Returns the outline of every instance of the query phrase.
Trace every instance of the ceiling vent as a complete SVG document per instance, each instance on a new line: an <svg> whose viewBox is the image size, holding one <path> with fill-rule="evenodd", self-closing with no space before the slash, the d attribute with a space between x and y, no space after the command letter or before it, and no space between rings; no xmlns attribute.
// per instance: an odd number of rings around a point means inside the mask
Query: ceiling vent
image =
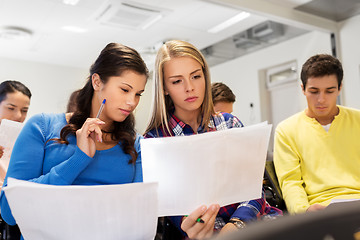
<svg viewBox="0 0 360 240"><path fill-rule="evenodd" d="M251 29L251 34L252 38L262 41L269 41L269 40L277 38L285 34L284 33L283 25L272 21L267 21L265 22L255 26Z"/></svg>
<svg viewBox="0 0 360 240"><path fill-rule="evenodd" d="M268 42L273 42L280 37L284 35L283 25L275 22L270 21L266 21L251 28L237 34L233 36L233 40L236 47L247 50L259 47L259 46Z"/></svg>
<svg viewBox="0 0 360 240"><path fill-rule="evenodd" d="M0 29L0 39L13 40L19 40L26 39L31 37L32 33L30 30L24 28L16 27L6 27Z"/></svg>
<svg viewBox="0 0 360 240"><path fill-rule="evenodd" d="M214 44L205 48L206 49L201 50L207 60L209 66L214 66L221 63L228 61L235 58L240 57L272 45L278 43L285 41L308 32L307 30L302 29L275 22L269 21L265 21L246 30L238 33L232 36Z"/></svg>
<svg viewBox="0 0 360 240"><path fill-rule="evenodd" d="M125 2L114 1L110 1L102 10L97 16L96 19L98 21L102 24L114 27L127 28L139 30L140 29L145 29L159 20L167 13L167 10L161 9L146 5L129 1Z"/></svg>
<svg viewBox="0 0 360 240"><path fill-rule="evenodd" d="M249 49L260 44L259 41L256 40L251 38L250 35L251 31L247 30L233 36L233 40L236 47L237 48L245 49Z"/></svg>

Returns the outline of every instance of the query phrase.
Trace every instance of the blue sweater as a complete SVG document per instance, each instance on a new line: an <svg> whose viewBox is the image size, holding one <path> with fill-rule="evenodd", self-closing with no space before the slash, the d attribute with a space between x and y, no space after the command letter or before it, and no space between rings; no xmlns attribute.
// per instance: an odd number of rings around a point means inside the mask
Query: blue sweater
<svg viewBox="0 0 360 240"><path fill-rule="evenodd" d="M44 184L61 185L90 185L119 184L135 182L142 182L142 168L141 163L140 140L141 136L137 135L135 143L135 148L138 154L136 164L128 164L131 156L123 152L121 143L109 149L97 151L93 158L89 157L76 146L76 138L73 134L68 137L69 144L60 144L53 141L46 142L53 138L59 138L61 129L67 124L65 114L38 114L29 119L23 128L14 146L7 174L3 185L6 186L8 177ZM11 213L7 200L2 190L0 198L1 214L3 218L8 224L13 225L17 223Z"/></svg>

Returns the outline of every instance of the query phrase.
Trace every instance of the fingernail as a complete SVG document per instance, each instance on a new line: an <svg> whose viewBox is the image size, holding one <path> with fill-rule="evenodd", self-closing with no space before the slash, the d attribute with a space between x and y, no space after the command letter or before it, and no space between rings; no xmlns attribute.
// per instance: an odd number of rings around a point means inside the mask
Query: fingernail
<svg viewBox="0 0 360 240"><path fill-rule="evenodd" d="M206 207L205 205L201 207L201 210L204 211L208 208Z"/></svg>
<svg viewBox="0 0 360 240"><path fill-rule="evenodd" d="M220 207L217 205L213 205L212 208L213 211L215 211Z"/></svg>

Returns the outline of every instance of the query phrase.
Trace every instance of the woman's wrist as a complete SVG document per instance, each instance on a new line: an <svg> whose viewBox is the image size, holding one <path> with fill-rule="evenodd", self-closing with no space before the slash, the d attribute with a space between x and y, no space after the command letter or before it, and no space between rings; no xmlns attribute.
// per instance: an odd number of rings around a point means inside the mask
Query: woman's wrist
<svg viewBox="0 0 360 240"><path fill-rule="evenodd" d="M231 223L237 227L239 229L245 228L246 226L245 222L244 222L238 218L233 217L233 219L232 217L229 221L229 223Z"/></svg>

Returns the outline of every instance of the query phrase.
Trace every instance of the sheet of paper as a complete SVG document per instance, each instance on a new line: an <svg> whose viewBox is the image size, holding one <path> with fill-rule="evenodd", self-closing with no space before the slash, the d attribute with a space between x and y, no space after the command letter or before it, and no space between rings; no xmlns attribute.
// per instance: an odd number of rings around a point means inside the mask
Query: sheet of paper
<svg viewBox="0 0 360 240"><path fill-rule="evenodd" d="M360 199L332 199L330 203L331 204L339 203L346 202L356 201L360 201Z"/></svg>
<svg viewBox="0 0 360 240"><path fill-rule="evenodd" d="M159 216L185 215L190 213L202 204L218 203L222 206L237 202L260 198L262 190L262 183L271 128L267 123L263 123L242 128L237 128L188 136L142 139L141 144L144 182L159 182Z"/></svg>
<svg viewBox="0 0 360 240"><path fill-rule="evenodd" d="M16 140L23 126L23 123L18 122L5 119L2 119L0 126L0 144L4 149L4 153L2 157L0 159L0 183L2 186L2 182L5 177L8 167L12 150Z"/></svg>
<svg viewBox="0 0 360 240"><path fill-rule="evenodd" d="M147 240L154 239L156 232L158 212L157 207L157 183L138 183L115 185L79 186L57 186L34 183L8 178L8 186L4 190L14 217L18 224L25 240L50 240L79 239L96 240L143 239Z"/></svg>

